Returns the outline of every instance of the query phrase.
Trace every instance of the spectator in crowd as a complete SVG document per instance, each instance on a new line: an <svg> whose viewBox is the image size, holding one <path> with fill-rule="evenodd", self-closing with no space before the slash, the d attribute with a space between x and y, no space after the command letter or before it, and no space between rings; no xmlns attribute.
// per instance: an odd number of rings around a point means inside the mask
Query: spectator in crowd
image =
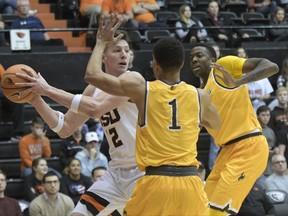
<svg viewBox="0 0 288 216"><path fill-rule="evenodd" d="M270 110L268 106L264 105L265 106L260 106L257 110L257 116L258 120L260 123L262 128L262 132L265 137L266 137L269 147L269 156L267 166L265 171L264 172L264 179L270 175L272 174L272 168L271 159L274 154L278 154L279 152L279 150L277 146L276 145L277 139L276 141L276 136L274 132L268 125L268 124L270 120Z"/></svg>
<svg viewBox="0 0 288 216"><path fill-rule="evenodd" d="M21 171L23 176L27 176L27 175L31 174L32 170L31 168L32 166L32 161L36 158L40 157L49 158L51 155L50 141L46 135L46 131L44 131L44 121L39 117L37 117L32 120L31 131L32 132L22 137L18 145L19 150L21 159L22 160L21 165Z"/></svg>
<svg viewBox="0 0 288 216"><path fill-rule="evenodd" d="M103 0L80 0L80 11L81 15L85 17L86 16L90 18L92 16L90 15L95 15L96 17L101 14L101 8Z"/></svg>
<svg viewBox="0 0 288 216"><path fill-rule="evenodd" d="M158 28L167 28L167 25L156 20L155 15L154 17L154 12L159 10L160 8L158 4L155 0L144 0L146 1L140 0L130 0L135 20L138 22L139 28L139 29Z"/></svg>
<svg viewBox="0 0 288 216"><path fill-rule="evenodd" d="M67 174L62 177L60 187L60 192L69 196L73 201L75 205L76 205L80 198L84 193L92 184L91 178L88 177L82 174L81 173L81 161L75 158L71 159L68 167Z"/></svg>
<svg viewBox="0 0 288 216"><path fill-rule="evenodd" d="M270 124L271 122L271 127L274 131L276 135L279 149L279 154L280 154L286 157L286 161L287 160L288 154L287 147L288 143L287 139L288 129L288 115L287 111L288 107L288 89L284 87L281 87L277 89L276 93L276 97L278 101L278 105L272 110L271 115L271 119Z"/></svg>
<svg viewBox="0 0 288 216"><path fill-rule="evenodd" d="M32 167L32 173L29 175L24 177L25 200L26 200L30 202L36 197L44 192L43 185L43 179L44 175L48 172L48 168L47 161L43 158L37 158L33 160Z"/></svg>
<svg viewBox="0 0 288 216"><path fill-rule="evenodd" d="M211 0L208 5L207 12L208 10L208 17L201 19L202 22L204 26L214 26L218 28L214 29L207 29L208 35L213 38L216 42L221 41L225 42L226 46L229 47L238 47L241 45L241 41L243 40L247 40L249 39L249 35L245 33L243 35L239 30L235 29L224 29L223 26L232 26L234 25L232 21L221 15L219 15L219 6L218 1L214 0Z"/></svg>
<svg viewBox="0 0 288 216"><path fill-rule="evenodd" d="M107 170L107 168L102 166L98 167L95 167L92 171L91 173L92 177L92 181L93 183L97 181L104 175Z"/></svg>
<svg viewBox="0 0 288 216"><path fill-rule="evenodd" d="M245 199L244 200L240 209L237 215L238 216L253 216L276 215L276 212L274 207L267 196L261 184L257 181L256 181L252 188Z"/></svg>
<svg viewBox="0 0 288 216"><path fill-rule="evenodd" d="M30 11L30 4L29 0L18 0L17 3L17 11L19 15L19 18L14 19L10 27L12 29L45 29L44 25L43 24L40 19L36 17L29 12ZM53 45L55 46L64 45L64 43L62 39L50 39L50 38L47 32L37 31L35 32L31 31L30 33L30 37L32 46L35 45L45 46L46 45Z"/></svg>
<svg viewBox="0 0 288 216"><path fill-rule="evenodd" d="M5 33L4 32L0 32L0 47L6 46ZM5 28L5 24L2 20L1 13L0 16L0 30L3 30Z"/></svg>
<svg viewBox="0 0 288 216"><path fill-rule="evenodd" d="M86 143L84 138L82 134L82 126L80 127L78 127L71 136L65 139L64 138L62 144L61 142L60 161L63 168L64 169L69 165L69 161L75 157L76 153L83 150Z"/></svg>
<svg viewBox="0 0 288 216"><path fill-rule="evenodd" d="M248 89L250 98L255 112L256 112L259 107L264 105L268 105L265 102L271 98L271 94L274 90L268 78L264 78L264 79L249 83L248 84Z"/></svg>
<svg viewBox="0 0 288 216"><path fill-rule="evenodd" d="M44 189L44 193L40 195L31 202L29 208L29 212L30 216L40 216L38 215L45 216L61 216L70 215L74 207L74 204L71 198L68 196L59 192L60 184L59 177L53 172L48 172L48 173L44 175L43 180Z"/></svg>
<svg viewBox="0 0 288 216"><path fill-rule="evenodd" d="M265 16L268 17L268 14L272 15L275 11L277 7L277 5L276 1L270 0L247 0L247 7L248 5L249 12L257 12L261 13Z"/></svg>
<svg viewBox="0 0 288 216"><path fill-rule="evenodd" d="M0 0L0 14L14 14L14 12L17 8L17 4L16 0Z"/></svg>
<svg viewBox="0 0 288 216"><path fill-rule="evenodd" d="M243 47L238 47L235 52L236 56L243 58L248 58L248 55L246 51Z"/></svg>
<svg viewBox="0 0 288 216"><path fill-rule="evenodd" d="M3 216L22 216L22 212L19 203L15 199L8 197L6 197L4 193L7 185L6 179L6 175L1 169L0 171L0 215Z"/></svg>
<svg viewBox="0 0 288 216"><path fill-rule="evenodd" d="M179 11L180 20L175 23L176 31L176 37L180 40L185 43L189 43L202 42L200 41L207 42L211 42L212 38L208 37L208 34L201 21L197 19L192 17L192 12L190 6L186 4L180 6Z"/></svg>
<svg viewBox="0 0 288 216"><path fill-rule="evenodd" d="M136 71L141 73L141 70L133 64L134 62L135 56L134 51L131 47L129 50L130 57L129 60L129 64L128 69L131 71Z"/></svg>
<svg viewBox="0 0 288 216"><path fill-rule="evenodd" d="M101 166L107 167L108 165L108 160L106 156L102 153L100 151L100 147L99 140L98 136L96 132L87 132L85 136L86 144L85 149L79 152L75 155L75 158L79 159L80 162L81 160L82 169L81 173L91 178L91 173L94 167Z"/></svg>
<svg viewBox="0 0 288 216"><path fill-rule="evenodd" d="M272 164L273 174L268 177L265 181L264 183L265 189L265 191L279 190L284 192L288 194L288 176L286 172L287 170L287 162L284 156L279 154L276 154L272 156Z"/></svg>
<svg viewBox="0 0 288 216"><path fill-rule="evenodd" d="M212 42L211 47L215 50L217 59L220 59L218 58L222 57L221 49L219 45L220 44L214 43L213 44Z"/></svg>
<svg viewBox="0 0 288 216"><path fill-rule="evenodd" d="M272 14L272 18L270 21L270 25L278 27L283 26L287 26L286 16L285 9L280 7L277 7L277 8L273 15ZM288 29L286 28L274 28L276 29L271 28L269 29L268 30L268 34L269 40L274 41L287 41L288 39Z"/></svg>
<svg viewBox="0 0 288 216"><path fill-rule="evenodd" d="M288 57L287 57L283 60L282 64L281 73L278 77L277 80L277 88L281 87L285 87L288 88Z"/></svg>
<svg viewBox="0 0 288 216"><path fill-rule="evenodd" d="M277 89L281 87L285 87L288 88L288 57L286 57L283 61L282 63L281 72L277 79L276 86L277 84ZM270 102L268 106L269 106L270 110L274 110L275 107L278 106L278 102L277 98Z"/></svg>
<svg viewBox="0 0 288 216"><path fill-rule="evenodd" d="M10 121L11 120L12 120L13 126L13 130L12 135L10 139L14 142L18 142L20 140L24 133L24 106L25 105L21 104L14 103L9 100L2 94L2 90L0 86L0 117L1 121L7 121L8 119L4 120L3 116L8 116ZM5 71L2 65L0 63L0 67L1 75Z"/></svg>
<svg viewBox="0 0 288 216"><path fill-rule="evenodd" d="M118 17L121 18L120 17L124 20L122 26L126 28L138 28L138 22L134 19L134 15L132 10L132 6L130 0L103 0L102 7L102 16L103 14L105 18L110 17L111 14L117 14Z"/></svg>
<svg viewBox="0 0 288 216"><path fill-rule="evenodd" d="M82 134L84 134L84 136L87 132L91 131L95 131L97 133L99 140L100 145L103 141L104 137L104 132L99 119L90 118L83 126L82 129Z"/></svg>

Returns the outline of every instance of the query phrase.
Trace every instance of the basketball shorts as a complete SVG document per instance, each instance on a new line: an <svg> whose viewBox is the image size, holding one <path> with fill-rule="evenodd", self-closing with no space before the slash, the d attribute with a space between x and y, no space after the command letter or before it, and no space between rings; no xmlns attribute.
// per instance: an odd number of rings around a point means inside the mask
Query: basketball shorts
<svg viewBox="0 0 288 216"><path fill-rule="evenodd" d="M101 178L90 187L80 199L73 211L73 212L81 213L86 216L103 215L107 216L108 214L115 215L122 215L123 210L128 200L131 196L135 183L137 179L144 175L144 173L140 172L138 168L129 169L114 169L109 167L102 178Z"/></svg>
<svg viewBox="0 0 288 216"><path fill-rule="evenodd" d="M134 215L152 216L165 215L179 215L184 216L186 215L209 216L209 210L208 206L209 204L206 193L204 191L204 184L198 176L176 176L146 175L137 181L131 198L125 207L124 214L129 216Z"/></svg>
<svg viewBox="0 0 288 216"><path fill-rule="evenodd" d="M269 150L268 144L265 137L262 135L251 137L252 138L247 138L227 146L223 146L216 160L212 170L206 181L205 189L210 203L210 208L216 210L229 213L230 214L234 214L238 213L243 201L251 189L255 182L263 173L267 165Z"/></svg>

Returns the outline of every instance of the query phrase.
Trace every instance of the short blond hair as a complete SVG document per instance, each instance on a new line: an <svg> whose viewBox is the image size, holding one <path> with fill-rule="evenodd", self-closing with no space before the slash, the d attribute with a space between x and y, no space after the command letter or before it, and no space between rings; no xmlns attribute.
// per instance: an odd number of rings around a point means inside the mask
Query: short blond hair
<svg viewBox="0 0 288 216"><path fill-rule="evenodd" d="M285 91L288 93L288 89L287 88L282 86L283 87L279 87L276 91L276 95L277 95L282 92Z"/></svg>

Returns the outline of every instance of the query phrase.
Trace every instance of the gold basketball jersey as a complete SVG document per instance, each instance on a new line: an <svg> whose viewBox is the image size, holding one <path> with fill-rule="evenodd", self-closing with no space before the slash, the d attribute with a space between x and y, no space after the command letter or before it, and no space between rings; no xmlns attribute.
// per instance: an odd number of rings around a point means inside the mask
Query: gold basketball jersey
<svg viewBox="0 0 288 216"><path fill-rule="evenodd" d="M198 163L196 159L197 153L196 144L200 130L199 126L200 120L200 107L199 96L196 88L183 82L178 83L173 85L169 85L159 80L151 82L147 82L146 87L146 94L145 125L137 126L136 141L136 160L140 170L144 171L147 166L175 165L178 166L198 166Z"/></svg>
<svg viewBox="0 0 288 216"><path fill-rule="evenodd" d="M215 69L212 69L209 76L207 83L204 89L210 95L211 101L216 107L218 111L220 117L221 123L220 129L216 130L212 130L207 128L207 130L214 138L215 142L219 145L223 145L229 141L234 139L242 135L257 129L262 130L255 113L249 96L247 85L243 85L232 88L228 88L219 77L215 77L216 72L220 75L222 74ZM216 63L222 66L236 79L238 79L243 76L242 71L245 59L239 58L235 56L227 56L219 59Z"/></svg>

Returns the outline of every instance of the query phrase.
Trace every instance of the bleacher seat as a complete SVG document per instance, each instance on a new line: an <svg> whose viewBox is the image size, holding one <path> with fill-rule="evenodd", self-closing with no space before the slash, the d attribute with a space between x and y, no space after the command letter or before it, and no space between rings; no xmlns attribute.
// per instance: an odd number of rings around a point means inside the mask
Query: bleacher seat
<svg viewBox="0 0 288 216"><path fill-rule="evenodd" d="M264 25L269 24L269 19L267 18L265 18L263 14L258 12L243 12L242 14L241 12L241 17L243 21L246 25Z"/></svg>
<svg viewBox="0 0 288 216"><path fill-rule="evenodd" d="M148 43L153 43L157 41L158 39L166 37L171 37L171 35L169 31L170 30L164 30L160 29L158 30L154 29L152 30L153 29L149 30L149 29L144 31L146 32L144 33Z"/></svg>
<svg viewBox="0 0 288 216"><path fill-rule="evenodd" d="M165 0L165 7L167 11L173 11L178 13L180 6L186 4L191 5L189 6L194 7L193 0Z"/></svg>
<svg viewBox="0 0 288 216"><path fill-rule="evenodd" d="M231 11L219 11L219 16L222 16L228 19L233 21L235 24L236 25L242 25L244 24L242 18L237 16L237 14L235 12Z"/></svg>
<svg viewBox="0 0 288 216"><path fill-rule="evenodd" d="M196 18L196 19L200 20L207 17L207 15L208 17L207 12L201 11L192 11L192 17Z"/></svg>
<svg viewBox="0 0 288 216"><path fill-rule="evenodd" d="M244 33L248 34L251 39L256 40L265 41L266 39L266 35L262 32L259 31L255 29L239 29L239 30L243 35Z"/></svg>
<svg viewBox="0 0 288 216"><path fill-rule="evenodd" d="M18 144L17 142L5 141L0 141L0 159L5 159L20 158L20 156L18 148Z"/></svg>
<svg viewBox="0 0 288 216"><path fill-rule="evenodd" d="M241 15L241 13L246 12L248 11L248 7L245 1L229 1L225 4L224 11L231 11L237 14L238 17L242 16Z"/></svg>
<svg viewBox="0 0 288 216"><path fill-rule="evenodd" d="M20 178L16 179L7 179L7 186L5 191L5 195L8 197L11 197L15 199L23 199L25 195L24 186L24 180Z"/></svg>
<svg viewBox="0 0 288 216"><path fill-rule="evenodd" d="M155 17L157 21L164 23L166 23L168 26L175 27L175 23L179 20L180 17L179 17L178 13L171 11L157 11L159 12L155 12Z"/></svg>

